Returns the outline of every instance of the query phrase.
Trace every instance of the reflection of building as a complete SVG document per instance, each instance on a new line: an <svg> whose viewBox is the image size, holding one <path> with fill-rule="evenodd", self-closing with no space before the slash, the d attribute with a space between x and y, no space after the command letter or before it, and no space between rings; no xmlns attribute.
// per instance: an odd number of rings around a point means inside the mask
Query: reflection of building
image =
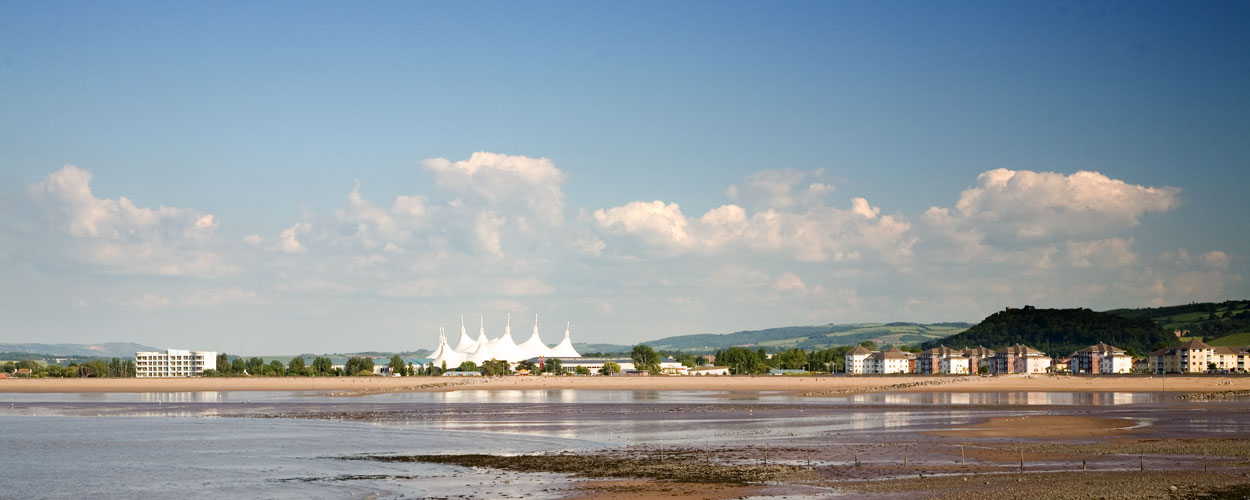
<svg viewBox="0 0 1250 500"><path fill-rule="evenodd" d="M1052 359L1041 351L1021 344L1017 344L998 351L990 358L990 372L994 374L1013 374L1024 373L1029 374L1046 373L1050 367Z"/></svg>
<svg viewBox="0 0 1250 500"><path fill-rule="evenodd" d="M164 352L136 352L135 356L136 370L136 377L141 378L172 377L185 377L200 376L204 370L216 369L216 363L217 351L193 351L173 349L169 349Z"/></svg>
<svg viewBox="0 0 1250 500"><path fill-rule="evenodd" d="M1250 363L1250 354L1245 347L1211 346L1195 338L1175 347L1161 349L1150 354L1148 366L1152 373L1203 373L1210 369L1234 371L1244 371Z"/></svg>
<svg viewBox="0 0 1250 500"><path fill-rule="evenodd" d="M869 351L860 345L846 354L846 373L853 374L878 374L911 373L915 355L901 350L897 346L893 346L883 351Z"/></svg>
<svg viewBox="0 0 1250 500"><path fill-rule="evenodd" d="M1084 348L1075 352L1070 359L1069 368L1072 373L1096 374L1117 373L1130 373L1132 368L1132 357L1122 349L1100 342L1100 343Z"/></svg>

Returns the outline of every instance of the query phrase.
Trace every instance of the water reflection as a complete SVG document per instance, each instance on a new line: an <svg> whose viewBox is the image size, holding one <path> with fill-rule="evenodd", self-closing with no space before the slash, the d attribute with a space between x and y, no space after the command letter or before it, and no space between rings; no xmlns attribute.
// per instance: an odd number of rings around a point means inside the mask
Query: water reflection
<svg viewBox="0 0 1250 500"><path fill-rule="evenodd" d="M586 390L535 389L531 390L466 390L442 392L387 393L347 398L329 396L326 391L224 391L125 393L14 393L0 394L0 401L11 403L30 402L53 403L123 403L132 402L155 403L339 403L356 402L379 403L440 403L457 404L522 403L545 404L628 403L632 402L701 404L727 402L743 404L795 403L818 406L856 404L893 405L1122 405L1163 403L1173 399L1166 393L1090 392L897 392L858 394L839 397L813 398L789 394L748 394L720 391Z"/></svg>
<svg viewBox="0 0 1250 500"><path fill-rule="evenodd" d="M847 402L858 404L891 404L974 405L1092 405L1096 406L1158 403L1168 401L1168 396L1164 393L1096 392L1052 392L1020 391L1018 392L971 392L889 393L858 394L845 398Z"/></svg>

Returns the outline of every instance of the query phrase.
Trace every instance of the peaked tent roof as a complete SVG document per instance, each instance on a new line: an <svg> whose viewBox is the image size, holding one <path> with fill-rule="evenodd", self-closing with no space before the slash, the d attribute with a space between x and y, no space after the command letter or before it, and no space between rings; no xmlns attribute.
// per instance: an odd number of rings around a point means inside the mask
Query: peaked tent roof
<svg viewBox="0 0 1250 500"><path fill-rule="evenodd" d="M476 350L465 355L465 360L471 361L480 366L484 362L493 359L501 359L497 356L493 355L494 354L489 343L484 343L478 345Z"/></svg>
<svg viewBox="0 0 1250 500"><path fill-rule="evenodd" d="M463 314L461 317L461 335L459 341L454 349L454 350L462 353L471 352L476 349L476 342L472 338L468 336L464 324Z"/></svg>
<svg viewBox="0 0 1250 500"><path fill-rule="evenodd" d="M518 345L519 348L525 356L525 359L530 359L541 356L547 357L551 357L551 348L544 344L539 336L538 323L538 315L536 314L533 330L531 336L525 341Z"/></svg>
<svg viewBox="0 0 1250 500"><path fill-rule="evenodd" d="M571 342L570 333L571 322L566 325L566 329L563 340L556 346L550 349L550 356L563 358L566 357L580 357L580 355L574 348Z"/></svg>
<svg viewBox="0 0 1250 500"><path fill-rule="evenodd" d="M464 354L455 351L447 344L445 334L440 327L440 335L439 344L431 355L432 359L431 364L433 366L442 367L445 361L447 368L452 369L459 366L465 359Z"/></svg>
<svg viewBox="0 0 1250 500"><path fill-rule="evenodd" d="M528 359L525 355L521 348L517 346L511 335L510 326L510 314L504 335L497 339L489 341L487 345L490 354L494 359L503 360L513 363ZM492 358L486 358L487 361Z"/></svg>

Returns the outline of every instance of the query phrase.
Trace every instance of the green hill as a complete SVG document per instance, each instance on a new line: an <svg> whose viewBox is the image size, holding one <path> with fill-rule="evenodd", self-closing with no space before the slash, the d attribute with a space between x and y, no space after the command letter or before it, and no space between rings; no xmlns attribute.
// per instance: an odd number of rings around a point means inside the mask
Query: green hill
<svg viewBox="0 0 1250 500"><path fill-rule="evenodd" d="M809 350L825 349L833 346L857 344L866 340L872 340L880 344L914 344L930 340L943 338L963 331L970 326L966 323L947 323L925 324L901 323L870 323L811 326L795 326L721 334L698 334L669 337L643 343L659 350L695 352L709 352L733 346L763 347L771 351L778 351L796 347Z"/></svg>
<svg viewBox="0 0 1250 500"><path fill-rule="evenodd" d="M1146 319L1154 322L1167 331L1189 331L1186 335L1212 339L1250 332L1250 301L1242 300L1232 300L1221 303L1201 303L1153 308L1127 309L1117 309L1106 312L1131 319Z"/></svg>
<svg viewBox="0 0 1250 500"><path fill-rule="evenodd" d="M1104 342L1124 349L1133 355L1142 356L1159 347L1180 343L1175 336L1149 319L1129 318L1114 314L1097 312L1086 309L1040 309L1027 306L1021 309L1009 309L995 313L976 325L959 334L937 341L926 342L921 347L926 349L942 344L952 347L983 346L995 349L1019 343L1039 349L1054 357L1067 357L1077 350L1099 342Z"/></svg>
<svg viewBox="0 0 1250 500"><path fill-rule="evenodd" d="M1250 333L1238 333L1217 338L1206 342L1210 345L1217 346L1226 346L1241 347L1250 346Z"/></svg>

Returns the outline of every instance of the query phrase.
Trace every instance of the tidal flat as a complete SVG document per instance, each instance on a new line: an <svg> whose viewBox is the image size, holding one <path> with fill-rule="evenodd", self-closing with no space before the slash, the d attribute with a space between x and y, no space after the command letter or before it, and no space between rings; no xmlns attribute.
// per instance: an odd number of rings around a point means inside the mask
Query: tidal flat
<svg viewBox="0 0 1250 500"><path fill-rule="evenodd" d="M290 392L118 394L6 394L0 397L0 443L12 460L2 486L21 497L74 498L90 494L112 498L168 498L190 490L204 495L279 498L627 498L851 497L880 498L965 498L972 493L1007 498L1242 498L1250 481L1250 399L1187 400L1174 393L1020 392L900 392L811 397L789 394L711 391L481 391L366 395L346 399L315 391Z"/></svg>

